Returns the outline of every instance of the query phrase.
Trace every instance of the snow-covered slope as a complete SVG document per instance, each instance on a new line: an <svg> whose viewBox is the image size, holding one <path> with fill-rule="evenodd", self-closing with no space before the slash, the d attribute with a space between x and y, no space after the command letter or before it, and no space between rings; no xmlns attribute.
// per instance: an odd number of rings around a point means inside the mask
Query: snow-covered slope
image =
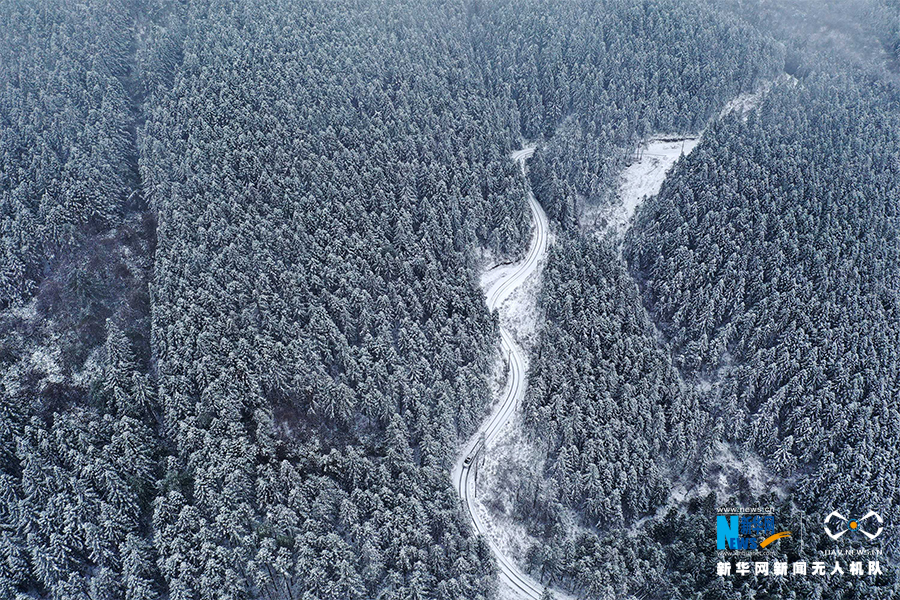
<svg viewBox="0 0 900 600"><path fill-rule="evenodd" d="M609 225L621 234L627 230L637 207L646 197L655 196L659 191L668 171L681 156L689 154L699 142L698 137L656 137L645 142L636 152L637 160L624 170L621 176L619 186L619 196L622 203L614 210Z"/></svg>

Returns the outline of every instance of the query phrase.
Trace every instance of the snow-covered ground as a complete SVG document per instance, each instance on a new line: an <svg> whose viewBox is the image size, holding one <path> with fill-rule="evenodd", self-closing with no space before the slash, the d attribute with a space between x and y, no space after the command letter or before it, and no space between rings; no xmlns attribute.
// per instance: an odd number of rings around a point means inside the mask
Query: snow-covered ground
<svg viewBox="0 0 900 600"><path fill-rule="evenodd" d="M763 95L771 86L771 82L755 92L741 94L728 103L719 114L720 118L731 113L737 112L744 118L752 110L758 107Z"/></svg>
<svg viewBox="0 0 900 600"><path fill-rule="evenodd" d="M669 170L679 158L690 153L699 142L699 137L682 137L658 136L643 143L636 152L637 160L625 169L620 176L619 191L620 205L615 208L609 220L609 227L621 235L628 229L636 209L645 198L654 196L658 193Z"/></svg>
<svg viewBox="0 0 900 600"><path fill-rule="evenodd" d="M727 104L719 114L719 119L731 113L737 112L740 116L746 119L750 111L759 107L764 97L772 88L776 82L782 83L787 82L794 86L799 82L794 76L787 74L783 74L774 80L766 81L759 85L755 91L739 95Z"/></svg>
<svg viewBox="0 0 900 600"><path fill-rule="evenodd" d="M482 290L486 292L498 281L507 277L517 270L518 263L511 263L501 262L495 256L487 254L487 251L483 251L482 260L488 267L480 274L479 284Z"/></svg>
<svg viewBox="0 0 900 600"><path fill-rule="evenodd" d="M733 496L739 496L742 478L746 481L747 489L755 497L771 492L781 499L788 498L791 482L775 474L766 466L761 458L753 452L744 448L737 449L723 442L716 442L713 451L714 459L707 469L711 472L706 481L688 490L682 483L674 486L670 493L670 503L681 504L692 498L702 498L714 491L720 500Z"/></svg>
<svg viewBox="0 0 900 600"><path fill-rule="evenodd" d="M671 167L682 157L690 153L700 141L700 136L656 135L643 142L633 153L633 162L620 173L615 204L611 207L586 207L581 218L582 222L587 229L602 235L612 235L620 240L631 225L636 208L648 197L656 196Z"/></svg>

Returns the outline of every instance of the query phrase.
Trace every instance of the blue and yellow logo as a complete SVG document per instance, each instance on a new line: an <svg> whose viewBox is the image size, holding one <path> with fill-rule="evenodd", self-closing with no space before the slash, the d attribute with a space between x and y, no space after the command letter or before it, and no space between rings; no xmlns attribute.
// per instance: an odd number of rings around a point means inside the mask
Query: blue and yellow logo
<svg viewBox="0 0 900 600"><path fill-rule="evenodd" d="M790 531L775 532L774 515L718 515L717 520L717 550L755 550L764 548L773 542L791 535Z"/></svg>

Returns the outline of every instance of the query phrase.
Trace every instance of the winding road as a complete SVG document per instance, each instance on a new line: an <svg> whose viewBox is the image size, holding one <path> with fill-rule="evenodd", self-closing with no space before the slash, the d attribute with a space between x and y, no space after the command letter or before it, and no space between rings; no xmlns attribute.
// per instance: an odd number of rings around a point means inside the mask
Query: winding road
<svg viewBox="0 0 900 600"><path fill-rule="evenodd" d="M496 439L502 429L513 417L525 394L524 359L523 349L516 343L508 330L500 326L501 347L509 362L509 379L500 399L491 414L467 442L452 472L452 479L477 533L484 536L497 561L501 581L519 598L540 600L545 586L522 572L510 557L506 556L486 534L485 526L474 505L475 483L478 462ZM546 251L548 240L548 223L546 215L529 188L526 197L535 223L533 236L527 256L517 264L501 267L503 273L486 291L486 301L489 311L500 308L513 291L533 274ZM524 161L535 153L533 147L514 152L511 157L524 169ZM555 590L554 596L561 600L571 598Z"/></svg>

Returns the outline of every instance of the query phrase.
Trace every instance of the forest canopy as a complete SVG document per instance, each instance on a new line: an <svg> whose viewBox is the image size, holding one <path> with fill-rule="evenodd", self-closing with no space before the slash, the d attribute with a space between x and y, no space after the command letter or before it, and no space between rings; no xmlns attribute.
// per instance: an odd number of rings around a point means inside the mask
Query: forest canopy
<svg viewBox="0 0 900 600"><path fill-rule="evenodd" d="M810 530L833 505L897 512L896 439L900 426L900 288L898 228L900 106L894 68L898 36L895 0L871 1L847 13L857 28L833 29L850 41L871 35L884 51L871 65L814 27L771 22L809 10L801 0L759 10L698 0L421 0L246 0L0 0L0 597L21 599L489 599L499 597L496 558L465 516L448 474L462 444L489 412L498 347L498 315L487 312L478 279L485 266L517 261L527 250L532 228L525 198L529 186L550 216L553 236L538 297L542 323L531 360L521 425L543 461L515 483L525 492L512 510L538 542L516 561L533 577L583 598L746 598L742 583L711 576L707 557L715 493L673 499L672 485L701 486L721 469L721 449L760 461L792 495L769 498L785 516L804 510ZM587 228L582 216L617 203L617 177L649 134L701 134L700 145L676 164L659 194L645 201L624 241ZM798 588L798 597L889 597L898 584L890 571L875 582ZM729 100L767 88L750 113L722 114ZM509 157L525 140L538 145L526 175ZM784 545L790 555L808 556L824 539L811 533L807 547ZM760 594L785 595L783 584L756 581ZM884 543L891 564L896 537L889 532ZM735 502L761 500L740 489Z"/></svg>

